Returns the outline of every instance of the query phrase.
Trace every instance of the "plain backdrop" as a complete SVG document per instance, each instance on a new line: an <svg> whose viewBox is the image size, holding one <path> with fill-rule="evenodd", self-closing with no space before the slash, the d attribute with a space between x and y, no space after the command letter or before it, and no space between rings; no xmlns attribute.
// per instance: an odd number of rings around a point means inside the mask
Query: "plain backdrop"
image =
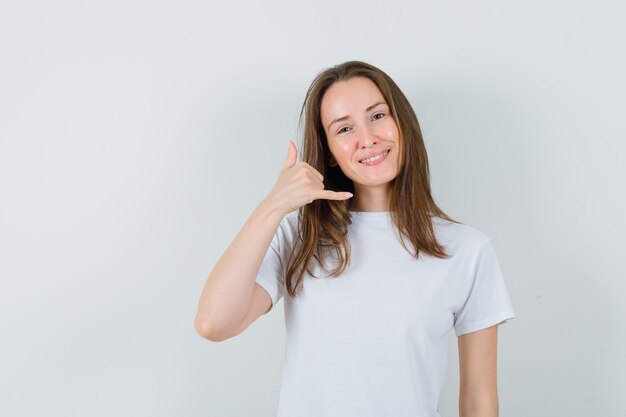
<svg viewBox="0 0 626 417"><path fill-rule="evenodd" d="M225 416L274 417L277 407L285 344L283 302L237 337L220 343L203 340L192 327L199 295L210 270L262 198L271 190L286 156L288 138L301 145L297 120L308 83L323 69L351 59L365 60L387 72L407 95L419 119L429 155L433 193L438 204L452 216L485 232L494 243L517 317L499 329L498 378L501 417L626 416L626 340L625 334L626 166L624 11L622 1L477 1L471 2L371 1L247 2L175 1L0 1L0 416ZM458 416L458 349L452 332L447 378L439 409L443 417Z"/></svg>

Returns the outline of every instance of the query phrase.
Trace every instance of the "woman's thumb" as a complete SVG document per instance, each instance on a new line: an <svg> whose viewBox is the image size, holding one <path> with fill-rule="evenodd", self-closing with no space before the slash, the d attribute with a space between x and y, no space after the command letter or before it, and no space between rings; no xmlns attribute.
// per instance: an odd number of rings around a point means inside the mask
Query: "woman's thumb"
<svg viewBox="0 0 626 417"><path fill-rule="evenodd" d="M286 159L284 164L282 168L283 170L287 168L291 167L295 164L297 160L298 152L297 148L294 143L290 140L288 140L288 151Z"/></svg>

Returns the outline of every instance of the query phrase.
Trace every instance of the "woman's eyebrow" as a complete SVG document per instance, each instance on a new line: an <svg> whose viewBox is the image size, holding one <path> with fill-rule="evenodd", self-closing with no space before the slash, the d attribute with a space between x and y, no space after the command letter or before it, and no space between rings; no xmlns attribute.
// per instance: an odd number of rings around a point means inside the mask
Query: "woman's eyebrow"
<svg viewBox="0 0 626 417"><path fill-rule="evenodd" d="M332 121L327 127L329 130L334 123L348 119L351 116L347 115L345 116L343 116ZM377 106L383 104L387 104L384 102L381 101L377 102L365 109L365 112L367 112L371 110Z"/></svg>

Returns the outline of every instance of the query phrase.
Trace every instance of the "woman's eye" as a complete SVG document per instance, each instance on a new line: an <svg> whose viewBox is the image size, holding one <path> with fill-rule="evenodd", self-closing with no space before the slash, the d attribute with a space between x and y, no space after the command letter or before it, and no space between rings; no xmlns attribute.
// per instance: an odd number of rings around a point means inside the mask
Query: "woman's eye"
<svg viewBox="0 0 626 417"><path fill-rule="evenodd" d="M377 113L375 114L371 117L376 118L376 116L380 115L381 117L384 116L384 113ZM375 120L381 119L379 118Z"/></svg>
<svg viewBox="0 0 626 417"><path fill-rule="evenodd" d="M343 127L345 128L341 128L337 133L343 133L344 129L347 129L347 127Z"/></svg>

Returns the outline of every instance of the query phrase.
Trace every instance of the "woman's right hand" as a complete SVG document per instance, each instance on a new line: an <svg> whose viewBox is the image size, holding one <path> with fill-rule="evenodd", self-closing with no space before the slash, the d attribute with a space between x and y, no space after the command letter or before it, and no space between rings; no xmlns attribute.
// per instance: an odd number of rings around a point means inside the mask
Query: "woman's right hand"
<svg viewBox="0 0 626 417"><path fill-rule="evenodd" d="M330 190L324 190L323 177L317 170L305 162L300 162L296 163L298 152L294 143L290 139L288 142L288 154L274 187L268 197L274 200L283 210L285 214L296 210L302 206L308 204L317 199L344 200L352 197L352 193L342 192L337 192Z"/></svg>

